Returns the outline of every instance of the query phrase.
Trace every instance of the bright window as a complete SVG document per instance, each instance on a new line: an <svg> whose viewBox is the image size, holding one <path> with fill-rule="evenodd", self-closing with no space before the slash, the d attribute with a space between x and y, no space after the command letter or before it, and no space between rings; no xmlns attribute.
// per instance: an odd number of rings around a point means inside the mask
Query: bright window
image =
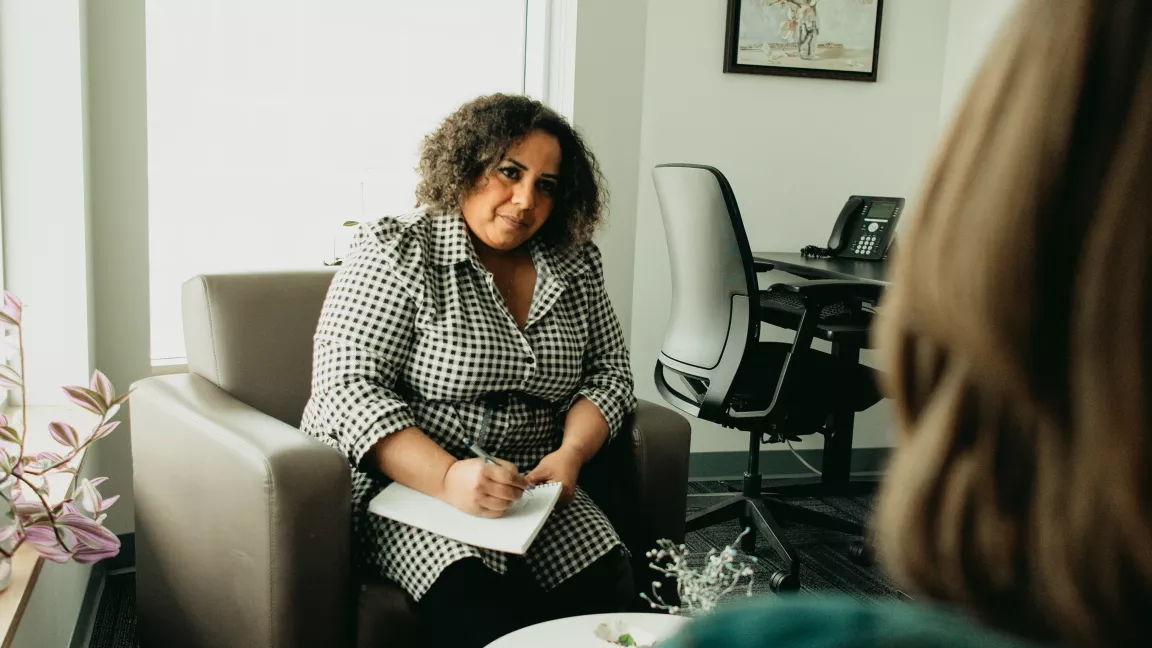
<svg viewBox="0 0 1152 648"><path fill-rule="evenodd" d="M157 364L184 357L179 288L184 281L199 273L317 268L344 252L351 232L341 223L412 209L418 144L454 108L476 96L497 91L538 93L546 57L548 21L535 0L150 0L146 4L152 360Z"/></svg>

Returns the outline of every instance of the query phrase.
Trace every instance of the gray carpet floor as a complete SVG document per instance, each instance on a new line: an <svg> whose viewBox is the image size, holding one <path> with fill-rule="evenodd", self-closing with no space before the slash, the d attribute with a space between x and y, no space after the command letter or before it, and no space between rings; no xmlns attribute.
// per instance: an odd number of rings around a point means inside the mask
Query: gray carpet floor
<svg viewBox="0 0 1152 648"><path fill-rule="evenodd" d="M802 591L811 595L844 594L871 601L897 597L897 591L879 566L861 567L850 560L848 550L852 538L843 534L798 526L785 526L785 535L799 553L802 563ZM89 648L134 648L138 645L136 637L135 573L127 572L107 576L96 613ZM787 498L789 502L863 523L873 515L872 498L864 496ZM684 545L698 561L713 548L720 549L734 541L740 531L738 522L732 521L688 534ZM755 552L760 563L753 565L753 595L770 595L769 578L772 572L782 567L782 563L765 540L758 538ZM721 493L735 485L722 482L694 482L690 484L688 514L717 501L710 494ZM746 588L742 587L730 592L729 599L745 596Z"/></svg>
<svg viewBox="0 0 1152 648"><path fill-rule="evenodd" d="M898 598L898 591L880 566L861 566L851 561L848 550L854 538L845 534L781 522L785 537L793 545L801 559L801 591L812 595L845 594L867 601ZM845 497L794 497L782 498L790 503L863 524L870 520L874 512L871 496L849 496ZM699 556L706 554L711 547L719 549L732 543L741 531L739 523L735 520L687 534L685 543L688 549ZM753 568L753 595L770 594L769 577L775 571L783 568L783 563L766 540L758 536L755 553L759 561ZM738 487L738 483L708 482L694 482L689 485L688 514L717 502L719 498L707 496ZM729 598L743 597L747 589L738 589L729 594Z"/></svg>

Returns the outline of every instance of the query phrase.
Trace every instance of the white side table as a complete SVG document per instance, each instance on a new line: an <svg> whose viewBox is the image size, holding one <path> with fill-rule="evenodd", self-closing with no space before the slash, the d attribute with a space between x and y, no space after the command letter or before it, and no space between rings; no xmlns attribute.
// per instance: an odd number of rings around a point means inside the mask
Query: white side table
<svg viewBox="0 0 1152 648"><path fill-rule="evenodd" d="M609 648L613 645L595 637L594 631L602 622L623 621L654 636L658 640L672 636L690 620L681 616L647 613L606 613L563 618L526 627L504 636L489 644L486 648Z"/></svg>

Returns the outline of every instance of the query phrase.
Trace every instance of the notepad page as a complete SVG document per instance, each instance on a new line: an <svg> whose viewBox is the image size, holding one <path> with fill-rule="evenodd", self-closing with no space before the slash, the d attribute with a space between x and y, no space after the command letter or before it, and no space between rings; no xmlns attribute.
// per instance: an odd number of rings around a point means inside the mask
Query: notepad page
<svg viewBox="0 0 1152 648"><path fill-rule="evenodd" d="M543 484L526 493L499 518L482 518L468 514L440 500L394 482L384 489L370 501L368 510L373 513L471 545L514 554L524 554L532 543L557 502L561 491L561 483Z"/></svg>

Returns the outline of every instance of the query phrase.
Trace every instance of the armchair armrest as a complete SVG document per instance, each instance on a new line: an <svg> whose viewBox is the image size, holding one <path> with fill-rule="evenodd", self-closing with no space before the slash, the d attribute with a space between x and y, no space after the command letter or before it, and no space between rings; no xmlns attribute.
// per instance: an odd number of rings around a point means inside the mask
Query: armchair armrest
<svg viewBox="0 0 1152 648"><path fill-rule="evenodd" d="M768 262L762 261L754 261L754 271L757 273L762 273L771 271L775 269L774 264Z"/></svg>
<svg viewBox="0 0 1152 648"><path fill-rule="evenodd" d="M799 295L808 306L821 306L849 299L859 299L873 302L878 301L883 291L883 285L871 282L843 280L805 280L793 282L772 284L768 289L769 292L785 292Z"/></svg>
<svg viewBox="0 0 1152 648"><path fill-rule="evenodd" d="M691 428L687 419L672 409L639 399L636 411L610 445L602 450L582 471L580 484L606 513L633 556L634 573L637 583L650 583L657 574L644 572L640 566L648 564L643 553L656 547L656 540L664 537L678 544L684 540Z"/></svg>
<svg viewBox="0 0 1152 648"><path fill-rule="evenodd" d="M356 608L349 583L350 471L344 455L294 428L243 403L198 375L181 374L139 380L129 401L136 505L137 596L142 645L292 647L346 644Z"/></svg>

